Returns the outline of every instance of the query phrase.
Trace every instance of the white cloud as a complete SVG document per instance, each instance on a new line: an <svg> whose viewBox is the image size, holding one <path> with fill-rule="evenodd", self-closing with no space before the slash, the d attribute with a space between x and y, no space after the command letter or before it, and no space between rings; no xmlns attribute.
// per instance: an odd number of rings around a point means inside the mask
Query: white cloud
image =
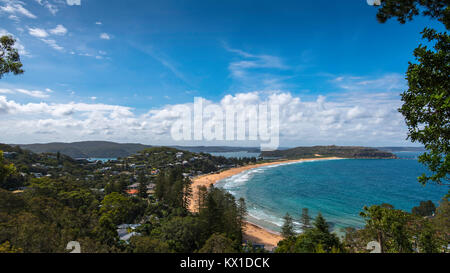
<svg viewBox="0 0 450 273"><path fill-rule="evenodd" d="M54 4L51 3L47 0L35 0L36 2L42 6L43 6L49 10L49 12L53 14L54 16L59 11L58 7ZM59 3L58 1L56 4Z"/></svg>
<svg viewBox="0 0 450 273"><path fill-rule="evenodd" d="M42 41L54 49L58 51L64 51L64 48L62 46L58 45L56 41L52 39L41 39Z"/></svg>
<svg viewBox="0 0 450 273"><path fill-rule="evenodd" d="M387 74L380 77L375 78L356 76L340 76L335 78L332 82L342 89L349 91L359 91L357 90L372 91L401 91L407 87L406 82L404 75L394 73L392 74Z"/></svg>
<svg viewBox="0 0 450 273"><path fill-rule="evenodd" d="M235 54L238 58L234 58L230 63L228 67L230 75L234 82L233 86L233 90L247 90L251 89L256 90L262 90L281 89L285 87L284 81L287 76L281 76L279 72L284 72L290 69L290 67L284 63L280 57L264 54L252 54L239 49L234 49L225 45L225 49L230 52Z"/></svg>
<svg viewBox="0 0 450 273"><path fill-rule="evenodd" d="M50 30L49 32L52 34L57 35L65 35L67 33L67 29L63 26L64 25L58 24L55 28Z"/></svg>
<svg viewBox="0 0 450 273"><path fill-rule="evenodd" d="M100 38L106 40L110 40L111 39L110 35L106 33L102 33L101 35L100 33Z"/></svg>
<svg viewBox="0 0 450 273"><path fill-rule="evenodd" d="M49 89L46 89L46 91L32 90L30 90L19 88L15 89L0 89L0 94L21 94L32 97L37 98L47 98L50 96L47 94L53 92Z"/></svg>
<svg viewBox="0 0 450 273"><path fill-rule="evenodd" d="M97 25L102 25L102 22L98 21L94 23Z"/></svg>
<svg viewBox="0 0 450 273"><path fill-rule="evenodd" d="M281 145L314 145L318 144L363 145L371 146L405 144L406 130L402 116L396 110L401 104L399 97L390 93L359 93L357 97L351 93L339 94L339 96L318 96L313 100L303 101L300 97L287 92L252 92L226 96L216 102L204 100L204 106L214 105L224 110L231 105L239 111L243 111L264 102L280 105L280 123ZM167 105L158 109L153 109L144 114L137 114L131 107L93 103L68 103L64 104L30 103L21 104L0 95L0 127L9 128L2 137L6 142L69 141L100 139L123 142L128 141L156 144L181 144L171 141L170 128L180 115L180 109L193 108L193 103ZM52 138L42 136L42 132L51 132ZM219 143L225 145L236 145L236 143ZM210 143L201 143L207 145L215 145Z"/></svg>
<svg viewBox="0 0 450 273"><path fill-rule="evenodd" d="M35 37L40 38L44 38L48 37L48 34L46 30L39 28L28 28L29 32L29 34Z"/></svg>
<svg viewBox="0 0 450 273"><path fill-rule="evenodd" d="M38 18L36 16L24 7L24 3L20 1L10 0L1 0L0 2L4 3L5 5L4 6L0 6L0 13L7 13L14 16L17 18L20 16L24 16L28 18L34 19Z"/></svg>
<svg viewBox="0 0 450 273"><path fill-rule="evenodd" d="M15 90L19 93L25 94L25 95L37 98L48 98L49 96L48 94L42 91L37 91L39 90L32 91L24 89L17 89Z"/></svg>
<svg viewBox="0 0 450 273"><path fill-rule="evenodd" d="M76 5L81 5L81 0L67 0L66 3L67 1L67 5L71 6Z"/></svg>

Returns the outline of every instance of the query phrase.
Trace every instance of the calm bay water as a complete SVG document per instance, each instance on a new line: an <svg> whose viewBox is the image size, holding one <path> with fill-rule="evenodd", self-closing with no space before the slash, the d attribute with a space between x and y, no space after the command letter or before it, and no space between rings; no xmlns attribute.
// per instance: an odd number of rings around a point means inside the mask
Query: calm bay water
<svg viewBox="0 0 450 273"><path fill-rule="evenodd" d="M418 153L405 152L396 154L401 158L396 160L370 159L358 159L326 160L314 162L306 162L264 167L247 171L219 182L217 185L227 190L237 197L245 197L249 212L249 220L262 226L274 230L279 231L283 221L282 217L287 213L299 220L302 208L308 208L312 217L316 216L318 212L322 213L336 231L343 227L362 227L364 223L359 213L365 205L388 203L399 209L409 211L415 206L419 205L420 201L431 200L437 205L439 200L448 192L449 187L430 184L424 187L417 182L417 177L427 171L417 160Z"/></svg>

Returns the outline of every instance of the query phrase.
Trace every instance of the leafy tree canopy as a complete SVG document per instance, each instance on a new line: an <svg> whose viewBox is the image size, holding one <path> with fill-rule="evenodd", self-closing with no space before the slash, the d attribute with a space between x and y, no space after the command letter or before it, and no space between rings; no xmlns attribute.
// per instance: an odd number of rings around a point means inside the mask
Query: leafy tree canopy
<svg viewBox="0 0 450 273"><path fill-rule="evenodd" d="M20 61L20 56L17 49L14 48L15 40L12 36L2 36L0 39L0 80L5 74L12 73L16 75L23 73L21 59Z"/></svg>

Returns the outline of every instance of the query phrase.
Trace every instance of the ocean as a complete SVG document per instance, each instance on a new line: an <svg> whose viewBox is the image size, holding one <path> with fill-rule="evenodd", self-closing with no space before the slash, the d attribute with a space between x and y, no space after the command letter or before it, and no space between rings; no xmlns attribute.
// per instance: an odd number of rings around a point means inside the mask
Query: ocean
<svg viewBox="0 0 450 273"><path fill-rule="evenodd" d="M335 231L341 234L341 229L347 227L364 227L364 221L359 215L365 205L369 206L377 204L388 203L399 209L409 211L421 201L432 200L437 206L440 199L448 193L449 187L430 184L423 186L417 181L417 177L426 172L426 168L417 161L417 156L421 153L403 152L396 155L401 159L347 159L294 163L263 167L250 170L220 181L216 185L225 189L238 198L243 197L246 201L248 209L248 220L263 227L276 231L280 231L283 221L283 216L288 212L294 219L295 228L300 231L298 220L301 214L302 208L308 208L311 216L315 217L320 211Z"/></svg>

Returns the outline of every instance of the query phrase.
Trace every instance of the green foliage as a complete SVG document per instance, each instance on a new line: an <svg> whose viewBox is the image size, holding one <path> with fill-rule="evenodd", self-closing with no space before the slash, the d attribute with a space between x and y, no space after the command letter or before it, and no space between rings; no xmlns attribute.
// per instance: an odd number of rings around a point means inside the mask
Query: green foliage
<svg viewBox="0 0 450 273"><path fill-rule="evenodd" d="M329 227L326 221L320 213L315 220L312 228L307 229L301 234L297 236L290 236L283 240L279 242L276 251L278 253L334 253L343 252L344 250L343 246L337 236L329 231Z"/></svg>
<svg viewBox="0 0 450 273"><path fill-rule="evenodd" d="M157 178L156 183L156 197L167 204L172 207L179 208L183 208L187 210L189 206L189 201L192 194L191 186L192 182L188 178L184 178L182 174L182 169L176 168L168 171L160 173Z"/></svg>
<svg viewBox="0 0 450 273"><path fill-rule="evenodd" d="M448 245L450 241L450 233L447 231L450 231L450 205L449 198L447 197L441 200L439 205L437 209L436 210L436 214L434 218L432 220L434 226L437 231L441 241L443 244Z"/></svg>
<svg viewBox="0 0 450 273"><path fill-rule="evenodd" d="M302 211L300 222L302 229L305 230L311 228L311 217L309 216L309 212L308 208L303 208Z"/></svg>
<svg viewBox="0 0 450 273"><path fill-rule="evenodd" d="M16 172L16 169L13 164L7 164L3 156L3 151L0 150L0 185L1 187L8 177Z"/></svg>
<svg viewBox="0 0 450 273"><path fill-rule="evenodd" d="M234 242L234 248L239 248L242 241L242 233L246 211L245 203L242 199L237 203L234 196L222 189L214 188L212 185L205 198L204 204L199 213L200 220L204 222L205 226L205 231L208 237L216 233L224 234Z"/></svg>
<svg viewBox="0 0 450 273"><path fill-rule="evenodd" d="M448 0L382 0L377 16L378 22L385 23L389 18L397 17L398 21L403 24L413 19L413 17L422 14L422 15L437 19L445 25L448 30L450 27L450 13L449 4Z"/></svg>
<svg viewBox="0 0 450 273"><path fill-rule="evenodd" d="M436 207L432 201L430 200L428 201L424 201L420 202L420 206L413 207L412 212L413 215L421 216L423 217L427 216L431 216L435 213L436 209Z"/></svg>
<svg viewBox="0 0 450 273"><path fill-rule="evenodd" d="M382 252L408 253L412 252L412 248L410 240L410 235L407 229L407 224L410 219L409 215L403 211L384 206L379 206L375 205L370 207L364 207L364 211L359 214L366 220L366 228L372 236L375 239L380 243Z"/></svg>
<svg viewBox="0 0 450 273"><path fill-rule="evenodd" d="M429 50L427 46L421 45L413 52L418 63L410 63L406 76L408 81L409 89L402 94L403 105L399 110L404 116L409 130L408 137L412 141L424 144L428 152L419 157L419 162L424 163L432 173L431 177L424 174L419 178L419 182L425 184L430 181L441 184L449 181L450 163L449 137L450 133L450 83L449 79L450 73L450 37L447 32L439 33L432 29L426 28L422 33L429 44L433 44L433 48ZM405 23L421 13L443 23L447 30L450 29L450 9L448 0L382 0L377 16L378 20L382 23L395 16L400 23Z"/></svg>
<svg viewBox="0 0 450 273"><path fill-rule="evenodd" d="M18 248L16 248L9 243L9 241L4 242L6 243L0 244L0 253L22 253L23 251L22 249Z"/></svg>
<svg viewBox="0 0 450 273"><path fill-rule="evenodd" d="M207 240L205 244L199 251L199 253L236 253L236 250L232 247L233 243L234 242L225 236L227 235L215 233Z"/></svg>
<svg viewBox="0 0 450 273"><path fill-rule="evenodd" d="M168 249L178 253L187 253L192 252L200 248L207 238L203 232L204 225L199 219L191 216L183 217L177 216L163 222L160 228L151 234L155 235L168 245Z"/></svg>
<svg viewBox="0 0 450 273"><path fill-rule="evenodd" d="M264 151L260 154L264 157L281 158L291 159L308 158L330 157L353 158L395 158L396 156L389 152L385 152L374 148L362 147L355 147L335 146L334 145L330 146L299 147L284 150L268 151Z"/></svg>
<svg viewBox="0 0 450 273"><path fill-rule="evenodd" d="M450 36L446 33L439 33L430 29L423 30L423 38L434 44L434 50L430 50L427 46L420 45L413 53L419 63L410 63L407 73L407 77L409 89L402 94L403 105L399 110L404 116L409 130L408 137L414 142L418 142L424 144L428 152L419 157L419 161L427 166L433 174L431 176L423 175L418 180L424 184L429 181L435 182L440 184L449 180L450 166L450 109L450 81L448 80L450 75Z"/></svg>
<svg viewBox="0 0 450 273"><path fill-rule="evenodd" d="M417 242L418 244L419 251L422 253L439 253L441 249L441 245L442 245L438 237L435 229L430 221L424 221L424 222L421 227Z"/></svg>
<svg viewBox="0 0 450 273"><path fill-rule="evenodd" d="M130 243L130 248L133 253L171 253L170 248L168 244L158 239L146 236L135 236L131 238Z"/></svg>
<svg viewBox="0 0 450 273"><path fill-rule="evenodd" d="M2 36L0 39L0 80L5 74L12 73L15 75L21 74L25 71L22 70L22 64L20 60L20 56L17 49L13 47L16 41L12 36Z"/></svg>
<svg viewBox="0 0 450 273"><path fill-rule="evenodd" d="M100 213L101 217L100 219L109 218L113 224L117 225L130 222L135 219L137 215L141 214L142 209L137 201L116 192L110 194L105 196L101 203Z"/></svg>
<svg viewBox="0 0 450 273"><path fill-rule="evenodd" d="M284 223L282 227L281 234L283 238L288 238L296 235L293 224L293 218L287 213L284 217Z"/></svg>

